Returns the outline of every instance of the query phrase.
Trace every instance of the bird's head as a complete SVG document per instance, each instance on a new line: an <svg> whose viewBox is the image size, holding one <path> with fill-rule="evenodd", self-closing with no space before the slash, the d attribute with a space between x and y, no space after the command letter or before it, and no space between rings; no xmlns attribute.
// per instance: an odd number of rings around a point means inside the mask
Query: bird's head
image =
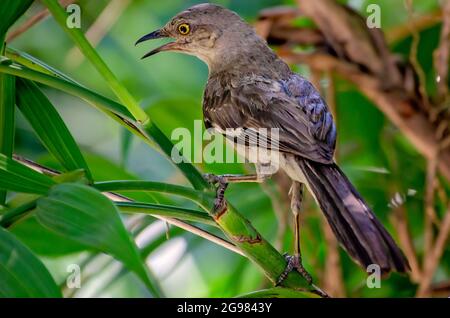
<svg viewBox="0 0 450 318"><path fill-rule="evenodd" d="M262 41L256 34L251 26L244 22L236 13L215 4L200 4L189 8L173 17L165 26L142 37L135 43L137 44L149 40L163 38L171 38L175 40L165 44L149 52L142 57L145 58L163 51L174 51L196 56L208 64L210 68L219 61L223 64L227 59L229 60L246 47L250 47L255 40Z"/></svg>

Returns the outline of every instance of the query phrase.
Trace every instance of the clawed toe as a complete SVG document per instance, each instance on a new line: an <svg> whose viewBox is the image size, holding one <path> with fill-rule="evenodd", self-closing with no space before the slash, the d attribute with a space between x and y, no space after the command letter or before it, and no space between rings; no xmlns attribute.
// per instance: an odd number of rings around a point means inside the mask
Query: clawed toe
<svg viewBox="0 0 450 318"><path fill-rule="evenodd" d="M203 176L206 181L212 185L217 187L216 192L216 196L214 204L213 211L215 213L219 213L223 211L227 208L227 205L224 196L226 190L228 186L228 184L223 176L220 176L212 174L204 174Z"/></svg>
<svg viewBox="0 0 450 318"><path fill-rule="evenodd" d="M287 278L288 274L294 270L298 271L302 276L308 283L311 286L313 282L312 277L306 270L303 266L301 260L301 258L297 255L288 255L287 252L284 256L287 262L287 264L285 270L281 274L278 279L276 283L276 286L280 285L283 281Z"/></svg>

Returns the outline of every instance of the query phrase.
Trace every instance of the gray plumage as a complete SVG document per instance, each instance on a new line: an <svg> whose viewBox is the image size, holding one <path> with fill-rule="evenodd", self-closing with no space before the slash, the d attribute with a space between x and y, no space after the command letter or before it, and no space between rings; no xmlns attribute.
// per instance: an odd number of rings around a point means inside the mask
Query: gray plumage
<svg viewBox="0 0 450 318"><path fill-rule="evenodd" d="M394 270L401 272L408 270L409 264L389 234L377 219L368 206L333 160L336 138L336 128L331 114L325 102L310 82L295 73L270 49L265 41L256 34L252 27L244 21L236 14L222 7L211 4L202 4L190 8L174 17L158 34L175 38L175 42L151 51L149 55L165 50L177 51L197 56L209 66L209 78L204 92L203 109L205 126L216 128L224 134L227 128L241 128L251 132L261 128L279 128L279 138L276 142L281 153L280 165L294 181L305 183L313 194L340 243L359 264L366 267L371 264L378 264L383 272ZM177 29L182 24L188 24L191 29L189 35L180 35ZM227 137L238 144L239 136L233 135ZM153 33L143 38L153 37Z"/></svg>

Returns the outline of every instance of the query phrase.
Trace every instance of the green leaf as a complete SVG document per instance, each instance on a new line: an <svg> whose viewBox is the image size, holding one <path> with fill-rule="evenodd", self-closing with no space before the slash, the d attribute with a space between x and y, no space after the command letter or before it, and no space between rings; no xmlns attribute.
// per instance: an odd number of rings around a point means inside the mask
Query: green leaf
<svg viewBox="0 0 450 318"><path fill-rule="evenodd" d="M26 247L10 233L4 229L0 228L0 297L61 297L61 293L52 277L46 268L38 258Z"/></svg>
<svg viewBox="0 0 450 318"><path fill-rule="evenodd" d="M77 82L73 79L67 75L38 59L24 52L14 49L10 47L6 47L5 54L9 59L27 67L27 68L43 73L56 77L58 77L66 81L71 82L80 86L83 86Z"/></svg>
<svg viewBox="0 0 450 318"><path fill-rule="evenodd" d="M66 81L58 77L38 72L28 69L16 64L0 63L0 73L5 73L32 80L63 91L70 94L80 97L107 114L117 121L136 135L140 137L149 145L154 146L152 138L169 158L170 158L174 145L170 140L159 128L155 123L151 122L145 126L145 131L143 131L139 124L134 121L130 112L122 105L90 90L71 82ZM196 189L204 189L209 187L208 183L204 180L201 174L191 163L182 161L176 165Z"/></svg>
<svg viewBox="0 0 450 318"><path fill-rule="evenodd" d="M36 204L36 200L34 199L14 208L8 209L4 214L0 216L0 225L5 228L8 227L21 218L33 209L35 208Z"/></svg>
<svg viewBox="0 0 450 318"><path fill-rule="evenodd" d="M133 140L133 135L127 130L123 130L122 128L121 133L121 137L120 141L121 149L121 165L125 167L127 163Z"/></svg>
<svg viewBox="0 0 450 318"><path fill-rule="evenodd" d="M15 77L7 74L0 74L0 153L5 155L7 157L11 158L13 152L14 142L15 120ZM4 205L6 198L6 191L2 190L0 192L0 205Z"/></svg>
<svg viewBox="0 0 450 318"><path fill-rule="evenodd" d="M213 226L217 226L213 219L206 213L201 211L179 207L166 205L147 203L125 202L116 202L115 204L121 211L131 213L139 213L159 215L168 217L177 218L183 220L197 222L207 224Z"/></svg>
<svg viewBox="0 0 450 318"><path fill-rule="evenodd" d="M318 295L310 292L294 290L294 289L279 287L272 288L256 291L246 294L235 297L238 298L321 298Z"/></svg>
<svg viewBox="0 0 450 318"><path fill-rule="evenodd" d="M32 70L17 64L9 64L11 60L7 60L0 63L0 72L17 76L41 83L89 101L95 106L104 111L106 110L129 121L132 121L132 114L122 105L84 87L69 81L64 80L56 76L43 73Z"/></svg>
<svg viewBox="0 0 450 318"><path fill-rule="evenodd" d="M100 74L101 74L120 101L124 104L137 121L144 124L150 121L147 115L140 107L134 98L125 87L118 80L114 74L86 38L80 28L69 28L66 23L67 19L67 13L56 0L41 0L52 14L63 30L67 33L83 54L92 64Z"/></svg>
<svg viewBox="0 0 450 318"><path fill-rule="evenodd" d="M61 164L67 171L82 169L86 172L86 177L90 180L92 180L91 174L78 146L62 119L54 107L48 99L34 83L28 80L18 78L16 94L17 105L36 133L44 145L48 150Z"/></svg>
<svg viewBox="0 0 450 318"><path fill-rule="evenodd" d="M10 190L18 192L42 194L46 194L50 188L50 187L56 183L49 177L39 173L29 168L2 154L0 154L0 189Z"/></svg>
<svg viewBox="0 0 450 318"><path fill-rule="evenodd" d="M130 180L117 180L113 181L98 182L94 184L94 187L101 191L137 191L156 192L170 194L186 198L200 205L205 211L209 211L213 205L215 197L215 193L196 190L191 188L186 187L173 184L152 181Z"/></svg>
<svg viewBox="0 0 450 318"><path fill-rule="evenodd" d="M143 262L137 248L123 224L116 208L113 203L96 190L84 185L67 183L58 185L52 188L47 197L40 198L37 203L36 214L38 222L59 234L90 247L109 254L121 261L141 279L155 296L161 295L158 285Z"/></svg>
<svg viewBox="0 0 450 318"><path fill-rule="evenodd" d="M32 4L33 0L2 0L2 3L0 7L0 37L3 41L4 36L12 24L16 22L19 18L28 8Z"/></svg>
<svg viewBox="0 0 450 318"><path fill-rule="evenodd" d="M87 250L86 246L53 231L44 226L37 221L37 217L33 214L31 215L13 225L9 230L19 239L35 253L44 256L54 257L76 253Z"/></svg>

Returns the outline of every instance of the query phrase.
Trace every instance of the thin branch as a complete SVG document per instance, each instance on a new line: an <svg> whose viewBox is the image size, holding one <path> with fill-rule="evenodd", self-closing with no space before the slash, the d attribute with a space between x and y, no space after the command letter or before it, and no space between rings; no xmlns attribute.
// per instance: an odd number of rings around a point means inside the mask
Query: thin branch
<svg viewBox="0 0 450 318"><path fill-rule="evenodd" d="M419 32L423 30L427 29L441 22L442 18L442 11L438 9L436 11L418 16L413 17L411 22L411 20L404 24L397 26L391 28L386 31L386 38L387 42L391 44L399 41L411 35L411 31L410 24L411 23L415 26L415 30Z"/></svg>
<svg viewBox="0 0 450 318"><path fill-rule="evenodd" d="M440 38L440 42L439 47L435 50L434 55L434 65L436 73L437 89L437 101L444 101L448 96L448 76L449 66L450 44L450 1L444 1L442 13L443 20Z"/></svg>
<svg viewBox="0 0 450 318"><path fill-rule="evenodd" d="M430 288L433 277L443 253L446 246L446 242L449 237L450 229L450 205L449 203L447 211L442 221L439 233L436 239L434 247L429 254L426 261L422 279L419 286L417 294L418 297L424 297L428 295L430 291Z"/></svg>
<svg viewBox="0 0 450 318"><path fill-rule="evenodd" d="M332 71L336 73L352 83L364 94L394 123L425 158L429 159L433 158L441 146L437 140L435 134L436 127L420 112L416 111L413 104L403 96L396 93L383 90L381 80L363 72L357 66L324 53L299 54L285 49L279 49L278 53L283 59L289 63L306 63L312 67L326 71ZM443 176L450 181L450 149L441 150L439 158L438 166Z"/></svg>
<svg viewBox="0 0 450 318"><path fill-rule="evenodd" d="M404 0L404 3L407 10L410 30L411 30L412 40L409 57L410 62L414 69L418 77L419 81L419 90L424 108L431 116L431 107L426 89L426 76L424 71L418 60L417 56L420 39L419 33L414 23L414 12L413 7L412 0Z"/></svg>
<svg viewBox="0 0 450 318"><path fill-rule="evenodd" d="M425 205L424 208L425 212L424 219L424 249L423 264L423 268L427 268L428 256L432 249L433 243L433 223L437 224L437 219L434 208L435 198L434 194L435 190L436 174L436 158L428 160L426 179Z"/></svg>
<svg viewBox="0 0 450 318"><path fill-rule="evenodd" d="M393 224L397 233L400 245L410 265L411 269L410 276L412 281L418 283L420 280L422 275L416 251L414 247L413 241L408 226L408 221L407 214L403 205L399 205L394 211Z"/></svg>
<svg viewBox="0 0 450 318"><path fill-rule="evenodd" d="M38 23L42 21L49 16L49 11L46 9L40 11L36 14L25 21L22 25L10 32L9 32L7 37L6 42L9 43L27 31L31 28ZM60 2L61 6L65 7L77 1L75 0L60 0Z"/></svg>
<svg viewBox="0 0 450 318"><path fill-rule="evenodd" d="M341 262L339 252L339 244L328 223L324 217L321 217L322 228L327 248L324 270L322 280L324 283L324 289L328 291L331 296L336 297L345 297L345 289L343 280L343 276L341 268ZM327 80L326 86L322 85L320 80L322 77L322 73L315 69L312 69L312 83L322 92L326 99L327 104L334 118L336 125L338 125L337 116L336 117L337 108L335 92L335 83L333 78L331 72L324 72ZM339 156L339 147L336 146L334 157L337 163Z"/></svg>

